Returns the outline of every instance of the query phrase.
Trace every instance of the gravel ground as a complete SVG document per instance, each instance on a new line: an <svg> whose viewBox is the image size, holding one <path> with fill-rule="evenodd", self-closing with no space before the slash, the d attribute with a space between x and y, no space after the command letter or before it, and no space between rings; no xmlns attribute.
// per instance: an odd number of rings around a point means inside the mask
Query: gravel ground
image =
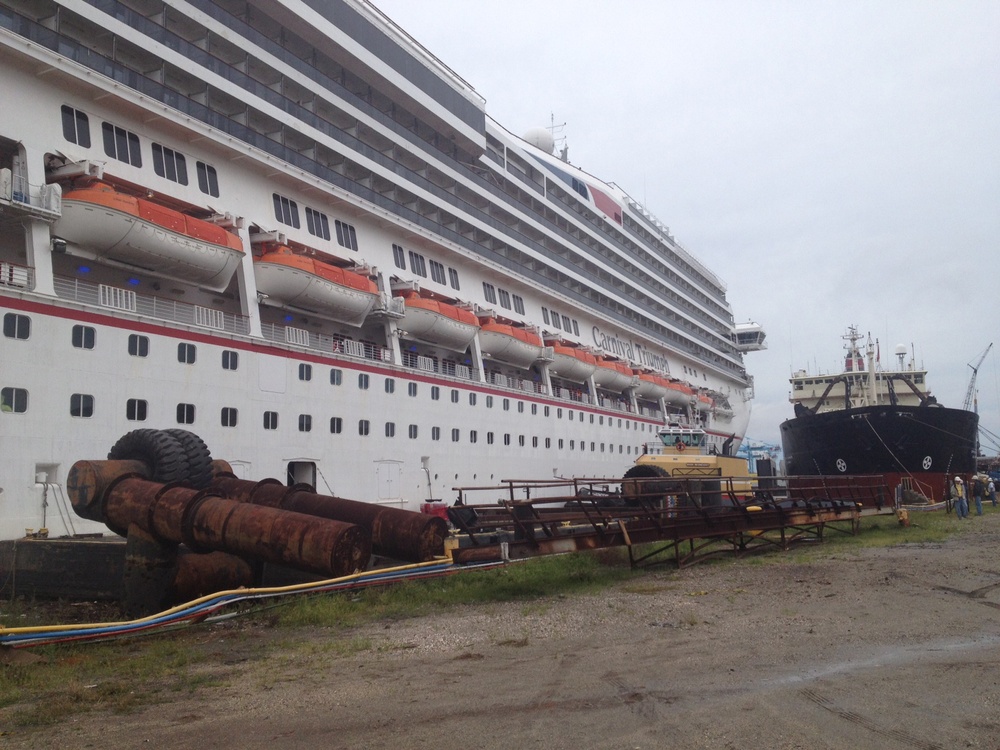
<svg viewBox="0 0 1000 750"><path fill-rule="evenodd" d="M989 512L943 544L842 551L808 561L777 553L727 564L661 571L593 596L556 597L531 603L481 606L397 623L368 625L335 638L370 644L366 649L344 654L330 648L330 634L311 634L312 648L295 647L240 666L240 677L225 686L123 716L82 714L54 728L0 738L11 748L66 747L207 749L212 748L435 748L687 748L1000 749L1000 512Z"/></svg>

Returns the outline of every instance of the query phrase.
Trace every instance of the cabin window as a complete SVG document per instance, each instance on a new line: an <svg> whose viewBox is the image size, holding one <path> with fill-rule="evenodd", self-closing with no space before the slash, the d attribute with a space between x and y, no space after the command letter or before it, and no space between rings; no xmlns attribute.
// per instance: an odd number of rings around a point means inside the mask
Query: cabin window
<svg viewBox="0 0 1000 750"><path fill-rule="evenodd" d="M579 329L578 322L575 318L574 320L572 320L573 333L578 336L580 335L580 331Z"/></svg>
<svg viewBox="0 0 1000 750"><path fill-rule="evenodd" d="M305 363L300 363L298 367L298 379L301 381L311 381L312 377L312 365Z"/></svg>
<svg viewBox="0 0 1000 750"><path fill-rule="evenodd" d="M478 434L476 430L471 430L470 433L470 443L474 443L473 444L477 443L478 438Z"/></svg>
<svg viewBox="0 0 1000 750"><path fill-rule="evenodd" d="M358 251L358 245L355 227L339 220L335 220L335 226L338 244L353 251Z"/></svg>
<svg viewBox="0 0 1000 750"><path fill-rule="evenodd" d="M29 339L30 333L30 318L24 315L12 313L8 313L4 315L3 324L3 333L5 337L23 340Z"/></svg>
<svg viewBox="0 0 1000 750"><path fill-rule="evenodd" d="M226 427L236 427L238 422L238 409L231 407L223 407L221 410L221 426Z"/></svg>
<svg viewBox="0 0 1000 750"><path fill-rule="evenodd" d="M496 291L495 286L486 282L483 282L483 286L484 294L486 301L492 304L497 304L497 299Z"/></svg>
<svg viewBox="0 0 1000 750"><path fill-rule="evenodd" d="M469 393L469 405L471 406L475 406L477 402L477 394L475 393Z"/></svg>
<svg viewBox="0 0 1000 750"><path fill-rule="evenodd" d="M431 400L440 400L440 388L437 386L431 386Z"/></svg>
<svg viewBox="0 0 1000 750"><path fill-rule="evenodd" d="M502 402L502 407L504 411L509 411L510 409L510 401L508 398L504 398Z"/></svg>
<svg viewBox="0 0 1000 750"><path fill-rule="evenodd" d="M541 307L543 320L546 325L550 324L549 310L545 307Z"/></svg>
<svg viewBox="0 0 1000 750"><path fill-rule="evenodd" d="M407 385L408 395L411 397L416 397L418 393L418 384L414 382L409 382Z"/></svg>
<svg viewBox="0 0 1000 750"><path fill-rule="evenodd" d="M564 441L561 437L560 439L559 437L557 447L560 450L562 450L564 446Z"/></svg>
<svg viewBox="0 0 1000 750"><path fill-rule="evenodd" d="M426 265L424 256L413 251L408 252L411 271L415 274L422 277L427 277Z"/></svg>
<svg viewBox="0 0 1000 750"><path fill-rule="evenodd" d="M494 434L492 431L488 431L490 432L487 432L487 444L492 445L494 442Z"/></svg>
<svg viewBox="0 0 1000 750"><path fill-rule="evenodd" d="M455 268L448 268L449 282L451 287L456 290L460 290L460 286L458 272Z"/></svg>
<svg viewBox="0 0 1000 750"><path fill-rule="evenodd" d="M72 329L72 346L75 348L90 349L94 349L95 345L96 331L93 327L80 325L74 325Z"/></svg>
<svg viewBox="0 0 1000 750"><path fill-rule="evenodd" d="M222 353L222 368L225 370L229 370L234 371L238 369L238 365L239 357L238 352L231 350L224 350Z"/></svg>
<svg viewBox="0 0 1000 750"><path fill-rule="evenodd" d="M342 370L338 368L331 368L330 373L330 385L340 386L342 383Z"/></svg>
<svg viewBox="0 0 1000 750"><path fill-rule="evenodd" d="M7 413L22 413L26 412L28 403L28 391L22 388L8 387L0 389L0 412Z"/></svg>
<svg viewBox="0 0 1000 750"><path fill-rule="evenodd" d="M549 417L550 415L550 407L548 406L544 406L543 409L543 416L545 417Z"/></svg>
<svg viewBox="0 0 1000 750"><path fill-rule="evenodd" d="M307 229L309 233L325 240L330 240L331 238L328 216L320 211L306 207L305 212L307 223Z"/></svg>
<svg viewBox="0 0 1000 750"><path fill-rule="evenodd" d="M265 430L276 430L278 427L278 412L274 411L265 411L263 414L263 426Z"/></svg>
<svg viewBox="0 0 1000 750"><path fill-rule="evenodd" d="M385 437L389 438L393 438L395 435L395 422L385 422Z"/></svg>
<svg viewBox="0 0 1000 750"><path fill-rule="evenodd" d="M533 448L537 448L539 444L539 440L537 436L533 436L532 439L532 446Z"/></svg>
<svg viewBox="0 0 1000 750"><path fill-rule="evenodd" d="M415 424L410 424L408 427L408 435L410 439L416 439L418 436L418 426Z"/></svg>
<svg viewBox="0 0 1000 750"><path fill-rule="evenodd" d="M506 446L510 446L511 444L511 436L509 433L505 433L504 436L504 445Z"/></svg>
<svg viewBox="0 0 1000 750"><path fill-rule="evenodd" d="M139 357L147 357L149 352L149 338L145 336L136 334L130 334L128 338L128 351L129 355Z"/></svg>
<svg viewBox="0 0 1000 750"><path fill-rule="evenodd" d="M521 315L525 315L525 310L523 298L521 296L514 294L512 297L514 311Z"/></svg>
<svg viewBox="0 0 1000 750"><path fill-rule="evenodd" d="M458 403L459 401L460 395L458 390L452 388L451 393L451 403Z"/></svg>
<svg viewBox="0 0 1000 750"><path fill-rule="evenodd" d="M156 143L152 143L152 151L155 174L168 180L184 185L188 185L188 180L185 157L180 153Z"/></svg>
<svg viewBox="0 0 1000 750"><path fill-rule="evenodd" d="M494 397L491 395L487 395L486 398L486 407L489 408L493 408Z"/></svg>
<svg viewBox="0 0 1000 750"><path fill-rule="evenodd" d="M105 121L102 125L104 149L106 155L138 168L142 166L140 143L138 136L122 128L113 125Z"/></svg>
<svg viewBox="0 0 1000 750"><path fill-rule="evenodd" d="M189 343L178 343L177 355L178 361L185 364L193 364L196 360L196 346Z"/></svg>
<svg viewBox="0 0 1000 750"><path fill-rule="evenodd" d="M128 399L126 405L126 419L129 421L145 421L147 417L148 404L146 400L138 399Z"/></svg>
<svg viewBox="0 0 1000 750"><path fill-rule="evenodd" d="M178 403L176 411L176 420L178 424L193 424L195 420L195 405L188 403Z"/></svg>
<svg viewBox="0 0 1000 750"><path fill-rule="evenodd" d="M460 430L454 427L451 431L451 438L452 442L459 442L460 438Z"/></svg>
<svg viewBox="0 0 1000 750"><path fill-rule="evenodd" d="M572 324L570 319L566 316L562 314L562 321L563 329L568 332L572 332Z"/></svg>
<svg viewBox="0 0 1000 750"><path fill-rule="evenodd" d="M298 430L301 432L310 432L312 428L312 416L308 414L300 414L298 418Z"/></svg>
<svg viewBox="0 0 1000 750"><path fill-rule="evenodd" d="M547 450L551 448L551 438L546 437L544 442L544 446Z"/></svg>
<svg viewBox="0 0 1000 750"><path fill-rule="evenodd" d="M389 394L393 394L395 389L395 382L393 378L386 378L384 382L384 387L385 393Z"/></svg>
<svg viewBox="0 0 1000 750"><path fill-rule="evenodd" d="M330 420L330 430L331 434L341 434L343 426L343 422L341 417L332 417Z"/></svg>
<svg viewBox="0 0 1000 750"><path fill-rule="evenodd" d="M429 263L431 279L437 283L446 284L445 268L442 264L434 260L430 260Z"/></svg>
<svg viewBox="0 0 1000 750"><path fill-rule="evenodd" d="M86 148L91 147L91 139L89 129L89 117L84 113L65 105L61 106L63 133L66 140Z"/></svg>
<svg viewBox="0 0 1000 750"><path fill-rule="evenodd" d="M519 413L524 413L525 407L525 406L524 402L519 401L517 407L518 414Z"/></svg>
<svg viewBox="0 0 1000 750"><path fill-rule="evenodd" d="M432 431L431 434L432 440L436 441L440 440L440 427L434 426L436 427L432 427Z"/></svg>
<svg viewBox="0 0 1000 750"><path fill-rule="evenodd" d="M219 197L220 193L219 189L217 172L215 168L200 161L195 164L200 191L214 197Z"/></svg>
<svg viewBox="0 0 1000 750"><path fill-rule="evenodd" d="M511 309L511 300L509 292L501 288L497 290L498 297L500 306L507 310Z"/></svg>
<svg viewBox="0 0 1000 750"><path fill-rule="evenodd" d="M363 419L359 421L359 427L358 431L360 436L368 436L370 433L370 421Z"/></svg>
<svg viewBox="0 0 1000 750"><path fill-rule="evenodd" d="M297 203L289 198L273 193L273 199L275 216L276 220L282 223L296 228L300 228L300 222Z"/></svg>
<svg viewBox="0 0 1000 750"><path fill-rule="evenodd" d="M364 390L368 390L370 383L370 378L368 374L364 373L360 373L358 376L358 385L359 389Z"/></svg>
<svg viewBox="0 0 1000 750"><path fill-rule="evenodd" d="M82 394L76 393L71 396L70 414L74 417L90 418L93 414L94 408L94 396L87 394Z"/></svg>
<svg viewBox="0 0 1000 750"><path fill-rule="evenodd" d="M519 435L518 438L518 442L520 447L524 447L525 445L525 436L523 435Z"/></svg>

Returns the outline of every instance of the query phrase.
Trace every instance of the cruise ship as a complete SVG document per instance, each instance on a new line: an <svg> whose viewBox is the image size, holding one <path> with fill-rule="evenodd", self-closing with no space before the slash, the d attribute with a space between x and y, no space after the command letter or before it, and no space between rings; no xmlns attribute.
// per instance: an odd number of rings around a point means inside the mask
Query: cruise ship
<svg viewBox="0 0 1000 750"><path fill-rule="evenodd" d="M621 477L667 423L703 428L712 444L736 451L747 427L754 386L742 356L765 345L761 326L735 323L723 282L676 241L666 226L620 188L568 163L544 128L516 137L490 118L481 95L370 3L354 0L0 0L0 317L0 539L12 539L44 528L52 536L100 533L105 527L74 516L66 500L66 478L75 460L105 457L121 436L140 429L194 432L241 477L307 483L328 494L415 510L430 500L453 502L456 487L564 477Z"/></svg>

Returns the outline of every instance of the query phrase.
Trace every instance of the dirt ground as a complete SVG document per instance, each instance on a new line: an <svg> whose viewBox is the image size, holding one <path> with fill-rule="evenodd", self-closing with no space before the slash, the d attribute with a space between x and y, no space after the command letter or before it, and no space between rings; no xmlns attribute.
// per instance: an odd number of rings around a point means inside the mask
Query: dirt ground
<svg viewBox="0 0 1000 750"><path fill-rule="evenodd" d="M661 571L594 596L557 597L533 603L480 606L399 623L371 625L335 638L369 640L372 647L342 656L322 644L331 634L315 633L316 649L298 647L241 665L239 680L126 716L84 714L51 729L7 735L0 743L12 748L170 748L174 749L459 748L687 748L1000 749L1000 512L989 512L944 543L832 552L809 559L777 552L732 563Z"/></svg>

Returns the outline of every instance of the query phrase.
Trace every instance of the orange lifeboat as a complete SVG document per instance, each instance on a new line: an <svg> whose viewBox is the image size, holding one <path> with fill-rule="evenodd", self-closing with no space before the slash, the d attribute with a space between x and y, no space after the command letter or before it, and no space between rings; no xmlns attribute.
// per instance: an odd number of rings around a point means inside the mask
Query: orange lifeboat
<svg viewBox="0 0 1000 750"><path fill-rule="evenodd" d="M686 406L690 405L695 396L695 392L693 388L683 383L676 381L667 381L668 391L666 395L666 400L671 403L681 406Z"/></svg>
<svg viewBox="0 0 1000 750"><path fill-rule="evenodd" d="M501 324L492 318L482 321L479 334L481 348L484 353L494 359L523 368L529 368L542 354L543 344L541 337L536 333L514 325Z"/></svg>
<svg viewBox="0 0 1000 750"><path fill-rule="evenodd" d="M570 381L583 383L597 370L597 357L582 349L564 344L557 344L552 347L553 351L553 361L550 367L550 371L559 377Z"/></svg>
<svg viewBox="0 0 1000 750"><path fill-rule="evenodd" d="M667 395L670 385L670 381L655 373L637 371L639 382L638 386L635 391L637 396L645 398L658 399Z"/></svg>
<svg viewBox="0 0 1000 750"><path fill-rule="evenodd" d="M83 187L71 190L62 197L62 216L53 226L52 234L93 252L97 258L121 262L149 269L157 274L187 280L215 290L226 289L244 253L241 239L221 227L147 200L124 193L105 183L94 181Z"/></svg>
<svg viewBox="0 0 1000 750"><path fill-rule="evenodd" d="M597 366L593 374L594 380L597 385L612 391L621 391L632 385L635 378L633 371L630 367L621 361L598 357Z"/></svg>
<svg viewBox="0 0 1000 750"><path fill-rule="evenodd" d="M405 305L405 316L398 323L400 334L403 338L419 340L442 346L455 351L464 351L473 340L479 328L478 320L473 313L449 303L421 296L417 292L409 291L402 294Z"/></svg>
<svg viewBox="0 0 1000 750"><path fill-rule="evenodd" d="M269 302L305 308L330 319L353 325L360 325L379 299L377 285L368 277L324 262L316 258L298 253L283 245L269 245L261 257L253 261L258 292L267 295Z"/></svg>

